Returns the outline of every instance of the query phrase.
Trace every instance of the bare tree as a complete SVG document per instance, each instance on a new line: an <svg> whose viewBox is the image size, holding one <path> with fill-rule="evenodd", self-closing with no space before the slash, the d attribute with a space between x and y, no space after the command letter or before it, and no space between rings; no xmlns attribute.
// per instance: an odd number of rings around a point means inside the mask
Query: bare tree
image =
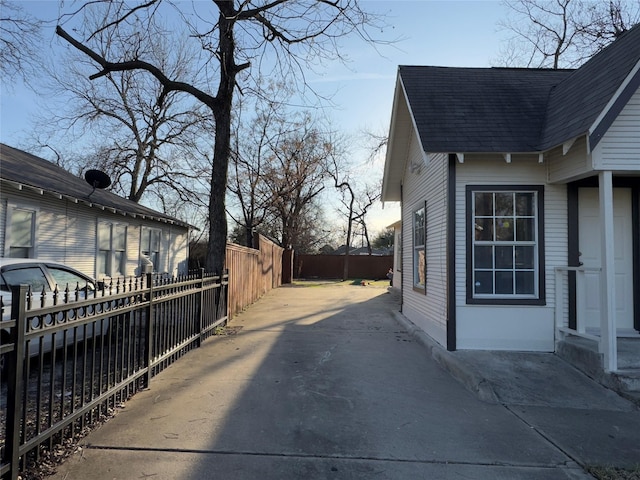
<svg viewBox="0 0 640 480"><path fill-rule="evenodd" d="M254 233L267 221L272 217L272 201L273 195L266 183L265 173L271 168L270 163L275 159L274 152L280 139L296 127L298 123L287 121L289 114L286 109L285 101L288 97L288 88L285 84L271 84L267 89L269 94L255 98L255 103L239 101L235 121L228 186L230 196L229 215L244 231L241 243L249 247L253 247ZM253 112L253 117L245 121L243 116L244 112ZM238 239L237 233L234 238Z"/></svg>
<svg viewBox="0 0 640 480"><path fill-rule="evenodd" d="M306 113L277 138L277 143L271 147L272 157L263 170L264 184L270 196L269 208L274 221L279 223L278 237L283 248L290 246L299 251L304 248L299 239L305 229L304 220L314 201L326 186L326 164L332 153L333 145Z"/></svg>
<svg viewBox="0 0 640 480"><path fill-rule="evenodd" d="M29 84L31 75L38 64L41 39L41 33L42 21L41 21L26 13L22 6L18 2L7 0L0 0L0 75L3 81L3 87L10 86L13 81L20 79Z"/></svg>
<svg viewBox="0 0 640 480"><path fill-rule="evenodd" d="M343 280L349 279L349 257L355 229L359 227L366 241L369 255L373 254L367 228L367 214L370 208L381 198L381 182L374 184L356 180L355 176L350 169L343 161L348 155L344 146L346 141L342 139L333 141L338 147L333 150L333 155L327 166L327 173L333 181L335 187L341 194L339 211L346 220L345 249L345 258L343 270ZM385 146L386 138L368 133L366 137L371 145L369 159L360 169L368 169L371 159Z"/></svg>
<svg viewBox="0 0 640 480"><path fill-rule="evenodd" d="M199 203L201 188L197 188L198 179L208 174L207 165L195 160L194 149L210 121L200 105L181 92L171 92L164 94L159 84L148 77L138 76L132 71L113 72L90 83L87 78L94 67L87 57L70 51L60 67L59 62L47 68L47 84L41 93L48 99L45 111L34 130L35 142L40 145L57 145L83 144L82 154L70 155L76 162L66 167L81 171L87 167L100 168L110 174L115 192L135 202L140 202L144 196L155 200L149 204L167 209L166 195L176 196L183 202ZM108 36L101 31L96 37L96 44L102 55L121 52L132 48L164 66L165 70L174 74L189 70L189 57L183 45L178 43L170 45L161 41L150 43L130 32L125 36ZM161 32L163 27L150 22L147 32ZM95 19L88 18L85 22L96 24Z"/></svg>
<svg viewBox="0 0 640 480"><path fill-rule="evenodd" d="M356 207L353 212L354 214L353 221L360 227L367 246L368 254L372 255L372 248L367 225L367 214L373 205L380 200L381 194L381 184L376 185L364 185L357 197Z"/></svg>
<svg viewBox="0 0 640 480"><path fill-rule="evenodd" d="M353 189L349 173L340 162L340 156L332 156L331 161L327 168L328 174L333 180L334 186L341 194L341 203L346 212L342 212L346 215L347 223L345 245L345 259L343 265L343 276L342 280L348 279L349 271L349 259L354 220L354 206L356 199L356 195Z"/></svg>
<svg viewBox="0 0 640 480"><path fill-rule="evenodd" d="M575 20L575 27L579 35L579 47L595 53L615 40L640 21L640 1L624 0L610 0L606 2L592 2L586 3L583 16Z"/></svg>
<svg viewBox="0 0 640 480"><path fill-rule="evenodd" d="M83 5L82 10L102 5L105 12L100 28L92 30L77 30L73 37L60 24L56 30L58 35L70 44L90 57L99 67L99 71L89 78L96 79L117 71L142 70L153 76L162 86L162 96L176 90L189 93L209 108L215 119L215 142L210 186L209 221L209 241L206 265L209 270L221 271L224 265L227 230L225 197L231 141L231 116L234 96L242 72L250 72L252 65L256 72L270 65L269 75L287 75L304 80L306 72L320 61L342 59L338 40L345 35L356 33L366 40L373 40L366 29L377 21L362 10L356 0L247 0L243 1L215 0L209 2L181 3L150 0L136 5L123 1L94 0ZM142 29L153 17L171 12L189 31L189 38L198 42L201 71L206 79L217 78L217 85L213 94L204 80L173 75L132 49L122 58L108 58L92 47L97 35L104 32L110 35L127 25L139 25ZM211 7L218 12L212 15Z"/></svg>
<svg viewBox="0 0 640 480"><path fill-rule="evenodd" d="M577 67L640 20L640 0L610 0L606 2L596 2L581 0L504 0L504 4L512 15L500 22L500 26L513 34L504 47L498 63L509 66L544 67L557 69L563 67Z"/></svg>

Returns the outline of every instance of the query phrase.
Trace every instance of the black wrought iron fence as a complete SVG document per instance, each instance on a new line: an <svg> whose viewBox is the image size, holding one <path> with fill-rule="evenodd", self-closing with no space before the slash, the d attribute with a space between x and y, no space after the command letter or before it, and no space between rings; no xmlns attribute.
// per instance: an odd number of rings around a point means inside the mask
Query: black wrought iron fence
<svg viewBox="0 0 640 480"><path fill-rule="evenodd" d="M202 271L185 276L170 278L149 275L145 277L120 281L89 294L89 298L83 298L77 291L57 297L50 306L31 308L38 298L38 293L31 292L24 286L13 289L10 319L0 323L5 332L0 350L3 363L0 402L0 477L12 480L57 446L84 433L89 426L101 420L138 391L149 386L150 379L190 350L196 348L222 324L227 321L228 273L221 276L209 275Z"/></svg>

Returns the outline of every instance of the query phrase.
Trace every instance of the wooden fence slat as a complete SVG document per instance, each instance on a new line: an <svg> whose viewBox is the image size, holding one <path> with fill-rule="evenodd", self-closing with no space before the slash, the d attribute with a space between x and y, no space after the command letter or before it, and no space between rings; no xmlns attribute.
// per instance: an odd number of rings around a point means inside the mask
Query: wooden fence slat
<svg viewBox="0 0 640 480"><path fill-rule="evenodd" d="M342 278L345 258L344 255L296 255L294 257L294 278L314 278L337 279ZM368 255L350 255L348 264L349 268L349 278L356 279L384 279L389 269L393 267L393 256L389 255L382 256Z"/></svg>
<svg viewBox="0 0 640 480"><path fill-rule="evenodd" d="M250 248L234 244L228 244L226 251L226 264L229 271L229 318L243 310L273 288L279 287L282 283L282 257L284 249L257 233L255 241L257 249Z"/></svg>

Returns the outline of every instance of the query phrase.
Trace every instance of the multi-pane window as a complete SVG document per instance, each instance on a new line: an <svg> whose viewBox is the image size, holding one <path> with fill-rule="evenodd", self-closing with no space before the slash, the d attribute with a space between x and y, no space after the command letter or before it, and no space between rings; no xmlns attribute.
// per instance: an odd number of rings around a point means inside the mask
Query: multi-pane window
<svg viewBox="0 0 640 480"><path fill-rule="evenodd" d="M126 275L126 226L121 224L115 224L101 221L98 225L98 242L97 265L97 275L118 276Z"/></svg>
<svg viewBox="0 0 640 480"><path fill-rule="evenodd" d="M469 240L471 259L470 298L475 299L539 299L541 295L540 288L540 276L541 242L539 225L541 220L542 189L537 187L500 189L481 187L469 187L467 197L470 202L471 215Z"/></svg>
<svg viewBox="0 0 640 480"><path fill-rule="evenodd" d="M161 230L157 229L147 228L146 227L142 229L141 248L141 254L147 257L153 264L153 270L157 272L161 270L160 260Z"/></svg>
<svg viewBox="0 0 640 480"><path fill-rule="evenodd" d="M11 210L10 215L10 238L7 255L8 257L17 258L32 258L34 254L35 220L35 211L16 207Z"/></svg>
<svg viewBox="0 0 640 480"><path fill-rule="evenodd" d="M426 209L424 204L417 209L413 211L413 275L414 289L425 292L426 284Z"/></svg>

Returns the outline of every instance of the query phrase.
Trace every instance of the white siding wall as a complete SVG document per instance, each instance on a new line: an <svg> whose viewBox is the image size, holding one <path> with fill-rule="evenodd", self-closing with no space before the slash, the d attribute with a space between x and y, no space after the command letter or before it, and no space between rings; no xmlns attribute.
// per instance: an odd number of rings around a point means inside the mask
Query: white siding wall
<svg viewBox="0 0 640 480"><path fill-rule="evenodd" d="M138 275L141 233L141 225L156 228L161 228L163 232L162 252L164 253L162 271L174 274L187 272L188 236L186 229L152 221L142 220L89 207L66 200L59 200L46 194L42 195L26 190L12 192L8 189L3 189L1 203L0 220L2 225L0 229L2 250L3 255L6 233L6 204L13 204L36 208L35 256L42 259L59 261L67 264L91 276L96 277L97 225L99 221L123 224L127 226L127 237L126 244L127 256L126 275Z"/></svg>
<svg viewBox="0 0 640 480"><path fill-rule="evenodd" d="M536 351L554 351L554 266L567 266L567 214L565 185L554 185L546 183L546 166L534 160L520 160L516 157L509 165L503 159L477 158L465 158L464 164L457 164L456 177L456 295L457 317L457 349L494 349ZM546 304L542 306L512 306L466 305L466 219L465 186L470 185L484 185L504 184L529 184L544 185L544 215Z"/></svg>
<svg viewBox="0 0 640 480"><path fill-rule="evenodd" d="M420 173L412 173L409 165L422 163L422 152L416 139L412 135L410 146L408 166L404 176L403 193L403 290L404 294L403 305L403 314L442 345L446 345L446 328L447 314L446 295L447 291L446 274L446 227L447 217L446 210L448 163L448 155L440 154L431 156L429 164L423 165ZM426 221L427 228L426 251L426 293L413 291L413 210L427 202Z"/></svg>
<svg viewBox="0 0 640 480"><path fill-rule="evenodd" d="M559 147L552 150L545 155L544 163L548 169L548 178L551 183L565 182L587 176L592 173L592 155L588 154L587 149L586 137L580 137L574 143L567 154L563 156L563 148Z"/></svg>
<svg viewBox="0 0 640 480"><path fill-rule="evenodd" d="M640 170L640 88L624 108L604 136L594 151L595 168L601 170L612 170L635 171Z"/></svg>
<svg viewBox="0 0 640 480"><path fill-rule="evenodd" d="M168 232L168 240L166 270L172 276L181 273L186 273L188 269L188 239L187 235L181 233L175 229L170 229Z"/></svg>

